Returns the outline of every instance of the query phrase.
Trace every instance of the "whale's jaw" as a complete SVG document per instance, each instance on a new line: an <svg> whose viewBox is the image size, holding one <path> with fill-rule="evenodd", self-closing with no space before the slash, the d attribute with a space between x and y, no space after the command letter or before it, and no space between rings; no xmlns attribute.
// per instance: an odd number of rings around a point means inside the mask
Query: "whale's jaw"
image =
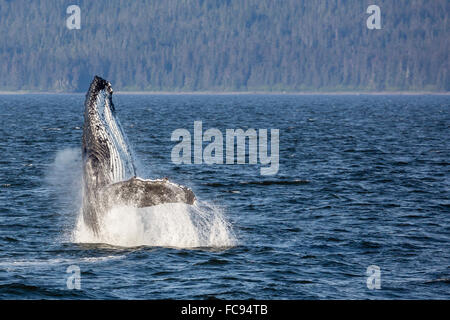
<svg viewBox="0 0 450 320"><path fill-rule="evenodd" d="M96 76L92 82L86 97L85 106L83 136L83 162L91 162L92 168L96 170L95 175L98 185L102 186L128 179L136 175L136 172L132 155L125 135L118 119L116 119L115 108L112 99L112 95L113 91L110 83L100 77Z"/></svg>
<svg viewBox="0 0 450 320"><path fill-rule="evenodd" d="M109 82L99 77L95 76L86 95L82 144L83 176L83 217L86 224L97 234L100 228L100 219L105 212L115 205L122 204L138 207L143 207L166 203L172 203L181 202L189 204L194 204L195 196L189 188L172 183L166 180L151 180L137 179L134 161L127 139L116 116L115 108L112 99L113 90Z"/></svg>

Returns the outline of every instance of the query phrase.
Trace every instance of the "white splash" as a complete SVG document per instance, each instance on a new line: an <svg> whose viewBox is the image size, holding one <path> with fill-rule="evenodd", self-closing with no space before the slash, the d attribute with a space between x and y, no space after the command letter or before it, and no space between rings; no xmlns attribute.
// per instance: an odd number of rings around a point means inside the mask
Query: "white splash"
<svg viewBox="0 0 450 320"><path fill-rule="evenodd" d="M67 210L67 213L76 211L80 208L82 197L82 177L81 154L81 150L78 148L67 148L57 151L54 162L50 165L46 171L45 179L47 183L51 188L51 193L57 197L59 204Z"/></svg>
<svg viewBox="0 0 450 320"><path fill-rule="evenodd" d="M106 213L100 220L100 233L96 236L84 222L81 207L81 189L82 185L81 160L81 152L77 149L69 148L58 151L54 162L50 167L47 177L48 182L53 186L54 192L58 192L58 198L68 210L64 214L78 214L75 229L70 230L69 241L77 243L101 243L122 247L157 246L183 248L208 247L229 247L237 245L237 241L230 223L226 220L223 210L206 202L197 200L195 205L189 205L181 203L163 204L151 207L141 208L118 206Z"/></svg>
<svg viewBox="0 0 450 320"><path fill-rule="evenodd" d="M100 224L100 233L96 236L85 224L81 215L78 220L77 226L73 233L73 241L81 243L106 243L112 245L128 247L143 246L156 246L186 248L203 247L228 247L236 245L236 240L229 223L225 220L222 211L203 203L202 207L196 205L192 206L181 203L163 204L151 207L139 208L122 206L113 208L102 217Z"/></svg>
<svg viewBox="0 0 450 320"><path fill-rule="evenodd" d="M66 148L62 150L59 150L56 154L54 162L50 166L46 173L46 179L49 184L57 188L63 187L65 190L63 191L72 191L73 188L80 189L82 179L81 175L82 171L81 164L81 153L80 149L76 148ZM70 185L70 189L66 188Z"/></svg>

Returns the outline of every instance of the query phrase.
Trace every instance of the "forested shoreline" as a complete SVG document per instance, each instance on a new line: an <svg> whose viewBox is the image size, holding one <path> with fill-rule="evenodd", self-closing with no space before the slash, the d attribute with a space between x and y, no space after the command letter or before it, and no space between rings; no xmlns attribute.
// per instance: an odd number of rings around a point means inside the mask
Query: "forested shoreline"
<svg viewBox="0 0 450 320"><path fill-rule="evenodd" d="M53 92L82 92L86 90L93 75L97 74L110 80L118 91L262 91L269 92L413 91L450 92L449 65L450 41L448 19L450 2L446 0L399 0L395 1L325 0L318 1L308 0L226 0L106 1L81 1L77 3L81 9L81 30L69 30L66 25L68 1L0 1L0 91L23 90ZM369 30L366 26L367 8L372 3L381 7L382 30Z"/></svg>

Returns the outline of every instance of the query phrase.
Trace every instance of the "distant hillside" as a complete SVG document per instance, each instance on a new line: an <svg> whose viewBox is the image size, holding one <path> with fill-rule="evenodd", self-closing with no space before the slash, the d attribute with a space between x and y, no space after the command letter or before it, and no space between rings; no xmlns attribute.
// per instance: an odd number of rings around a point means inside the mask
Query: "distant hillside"
<svg viewBox="0 0 450 320"><path fill-rule="evenodd" d="M347 91L356 90L379 91L404 90L450 91L449 64L450 41L449 24L450 0L281 0L195 0L129 1L12 1L0 0L0 90L85 91L93 75L97 74L109 79L117 90L220 91ZM81 9L81 30L66 29L67 6L77 3ZM381 30L369 30L366 26L367 6L375 4L381 7Z"/></svg>

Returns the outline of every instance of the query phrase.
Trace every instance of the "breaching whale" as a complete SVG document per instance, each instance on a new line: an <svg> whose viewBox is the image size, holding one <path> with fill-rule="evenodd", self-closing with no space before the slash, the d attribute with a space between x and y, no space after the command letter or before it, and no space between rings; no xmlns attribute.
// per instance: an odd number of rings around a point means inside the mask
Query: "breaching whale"
<svg viewBox="0 0 450 320"><path fill-rule="evenodd" d="M96 235L100 230L100 220L107 211L116 205L125 205L139 207L146 207L166 203L182 203L193 204L195 200L194 194L189 188L171 182L166 179L149 180L136 177L136 169L133 156L126 137L120 123L116 117L116 111L112 99L113 90L109 82L99 77L95 76L86 95L84 115L84 123L82 141L83 189L82 215L85 222Z"/></svg>

